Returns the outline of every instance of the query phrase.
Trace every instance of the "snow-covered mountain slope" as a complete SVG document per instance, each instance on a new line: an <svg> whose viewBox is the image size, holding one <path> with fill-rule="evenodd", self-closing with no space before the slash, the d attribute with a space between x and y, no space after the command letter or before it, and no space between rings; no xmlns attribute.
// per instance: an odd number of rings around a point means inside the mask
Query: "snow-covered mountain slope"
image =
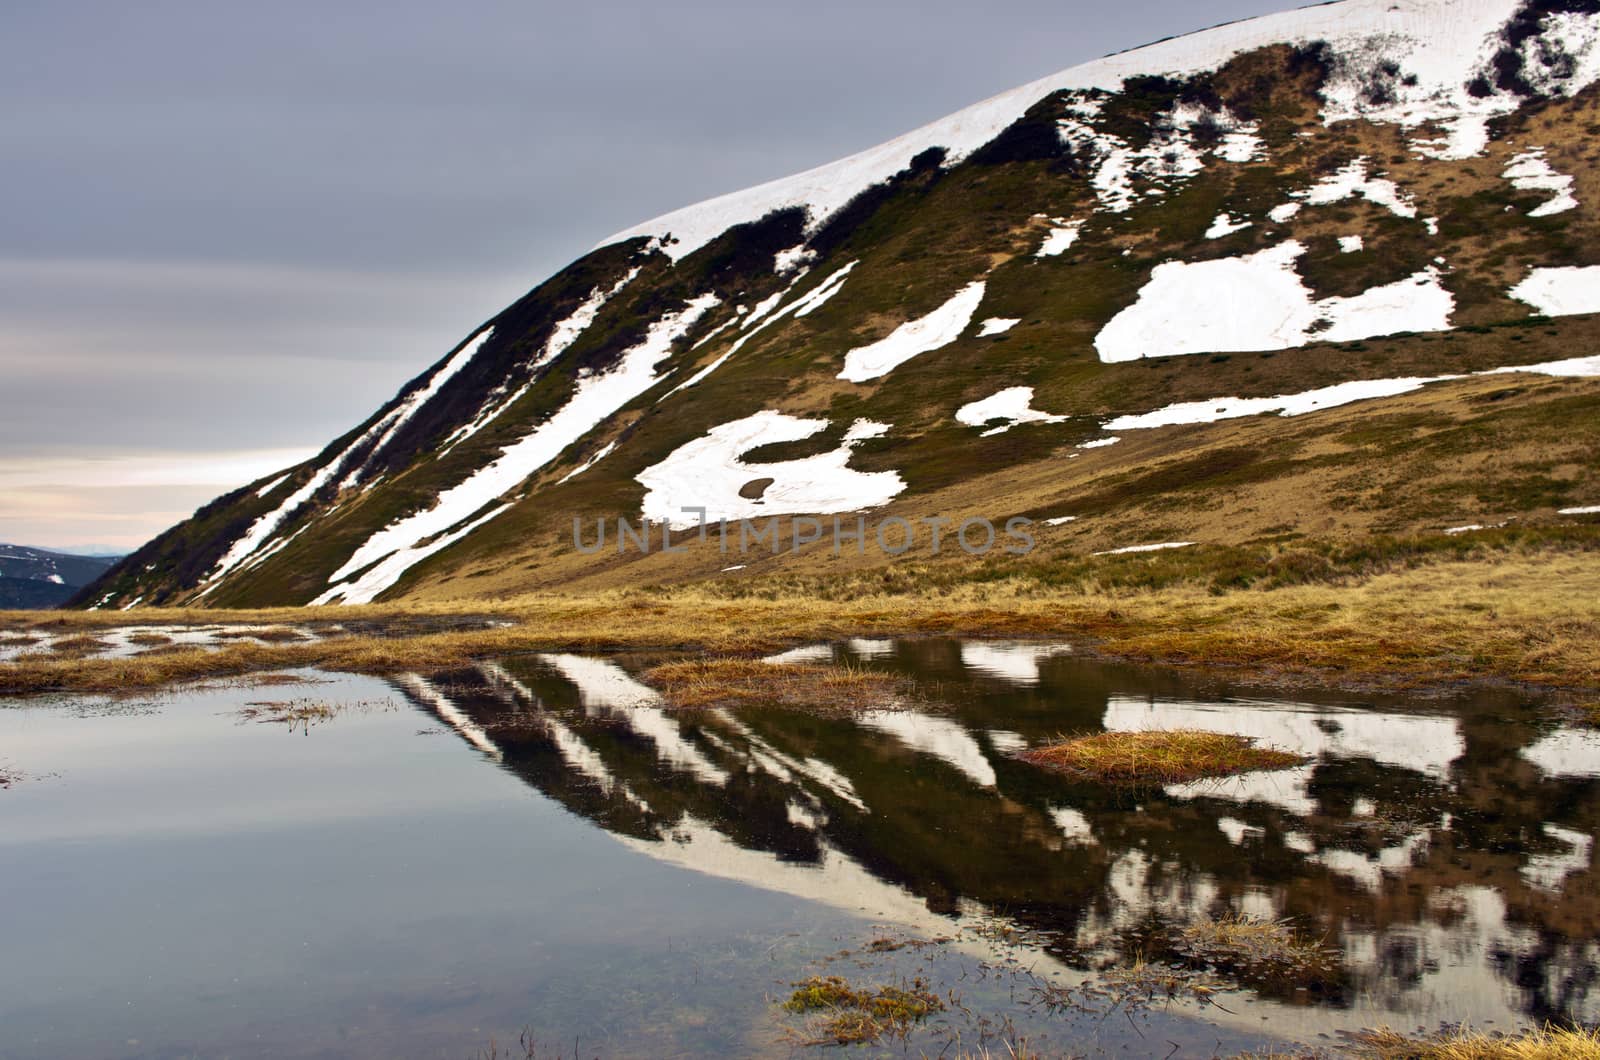
<svg viewBox="0 0 1600 1060"><path fill-rule="evenodd" d="M88 557L0 543L0 609L35 608L53 608L65 602L84 586L99 578L115 561L110 558Z"/></svg>
<svg viewBox="0 0 1600 1060"><path fill-rule="evenodd" d="M1579 91L1600 76L1600 53L1586 3L1547 4L1551 26L1536 37L1513 43L1501 38L1515 7L1504 0L1344 0L1234 23L1103 58L1011 90L863 153L790 177L720 197L657 218L613 235L603 245L642 235L663 238L669 255L683 257L735 224L749 223L777 209L802 206L817 225L862 191L895 175L930 147L945 150L945 165L958 163L995 138L1043 98L1059 91L1117 92L1128 78L1159 76L1179 78L1217 69L1239 54L1275 45L1326 46L1336 59L1332 77L1323 88L1321 116L1328 123L1357 118L1401 126L1410 132L1413 149L1440 157L1472 157L1487 140L1486 122L1516 109L1523 100L1508 86L1477 86L1503 49L1511 46L1531 82L1565 91ZM1120 147L1108 138L1101 143L1108 153Z"/></svg>
<svg viewBox="0 0 1600 1060"><path fill-rule="evenodd" d="M1163 41L1038 80L850 159L685 209L620 233L485 323L366 422L300 468L218 500L120 565L79 603L358 603L409 592L480 595L564 584L725 575L752 567L699 540L671 554L576 549L572 520L645 519L681 530L701 507L716 517L827 515L1044 517L1059 551L1105 551L1142 536L1348 534L1556 514L1594 504L1595 340L1600 333L1600 183L1592 147L1600 122L1600 0L1342 0ZM767 555L755 569L826 561Z"/></svg>

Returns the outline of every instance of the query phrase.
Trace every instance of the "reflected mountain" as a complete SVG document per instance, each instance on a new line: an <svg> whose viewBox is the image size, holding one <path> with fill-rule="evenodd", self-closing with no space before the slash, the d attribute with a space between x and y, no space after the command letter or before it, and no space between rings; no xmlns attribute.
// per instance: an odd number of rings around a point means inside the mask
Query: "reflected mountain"
<svg viewBox="0 0 1600 1060"><path fill-rule="evenodd" d="M1195 686L1178 676L1075 658L1065 647L985 642L860 640L784 654L891 670L915 682L926 708L835 718L773 708L672 713L634 676L657 657L544 655L511 658L446 675L397 679L399 691L505 770L630 846L663 860L935 934L976 918L998 917L1035 937L1052 966L1088 971L1131 957L1161 929L1232 915L1292 919L1302 933L1328 940L1342 955L1338 974L1313 983L1245 981L1258 1001L1281 1007L1295 1034L1385 1022L1594 1020L1600 913L1593 838L1600 815L1600 735L1558 728L1534 706L1505 693L1443 703L1259 700ZM1300 768L1131 793L1075 782L1016 761L1014 751L1068 732L1183 727L1235 732L1314 756Z"/></svg>

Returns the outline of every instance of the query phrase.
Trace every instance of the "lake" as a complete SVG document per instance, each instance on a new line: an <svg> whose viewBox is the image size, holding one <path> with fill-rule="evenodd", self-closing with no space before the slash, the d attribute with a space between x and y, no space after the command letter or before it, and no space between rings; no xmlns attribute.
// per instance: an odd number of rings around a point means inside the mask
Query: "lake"
<svg viewBox="0 0 1600 1060"><path fill-rule="evenodd" d="M457 1057L525 1054L516 1037L526 1029L546 1056L793 1055L820 1034L817 1021L781 1007L800 980L827 975L870 986L922 982L944 1007L864 1056L997 1051L1022 1038L1043 1053L1204 1056L1383 1025L1409 1031L1462 1020L1485 1030L1600 1016L1595 987L1600 916L1593 838L1600 819L1600 733L1564 726L1536 702L1508 691L1429 699L1251 691L1214 680L1080 658L1068 646L925 639L854 641L785 653L898 672L917 689L911 707L841 718L773 708L671 713L636 675L663 656L522 655L443 674L372 677L301 672L127 699L74 695L0 701L0 826L0 1057ZM1015 752L1067 733L1181 727L1237 732L1313 757L1307 765L1232 780L1132 791L1100 788L1017 761ZM1274 923L1327 953L1314 971L1186 947L1197 925Z"/></svg>

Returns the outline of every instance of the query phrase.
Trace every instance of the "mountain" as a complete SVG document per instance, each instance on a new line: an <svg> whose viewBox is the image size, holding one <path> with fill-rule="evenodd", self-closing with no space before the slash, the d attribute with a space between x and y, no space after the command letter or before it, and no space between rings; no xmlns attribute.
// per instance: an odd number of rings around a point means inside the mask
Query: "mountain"
<svg viewBox="0 0 1600 1060"><path fill-rule="evenodd" d="M45 609L57 607L65 603L80 590L105 574L115 561L112 557L87 557L0 543L0 609Z"/></svg>
<svg viewBox="0 0 1600 1060"><path fill-rule="evenodd" d="M844 161L695 206L618 233L486 322L371 417L303 465L220 498L130 556L76 600L85 606L355 603L399 597L486 597L555 586L592 587L783 572L854 572L891 563L902 526L877 539L887 520L950 516L942 558L967 563L951 536L965 518L1030 519L1035 562L1146 544L1288 542L1571 517L1600 500L1600 357L1600 170L1600 0L1343 0L1162 41L1036 81ZM695 506L714 520L779 516L783 543L812 537L815 517L869 518L868 547L824 541L778 555L693 529ZM674 527L667 553L656 525L650 553L616 547L616 518ZM931 557L931 527L918 523L918 557ZM591 551L602 518L614 536Z"/></svg>

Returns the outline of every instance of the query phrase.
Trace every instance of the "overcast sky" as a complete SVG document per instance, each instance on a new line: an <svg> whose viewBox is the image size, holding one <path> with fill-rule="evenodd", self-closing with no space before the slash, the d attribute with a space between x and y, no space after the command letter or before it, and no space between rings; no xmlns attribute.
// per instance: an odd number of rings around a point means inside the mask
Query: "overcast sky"
<svg viewBox="0 0 1600 1060"><path fill-rule="evenodd" d="M65 548L93 543L133 547L225 489L300 459L359 421L485 318L611 233L677 207L823 163L886 140L982 98L1111 51L1290 5L1281 0L1053 0L805 0L591 0L573 3L413 0L235 3L228 0L6 0L0 14L0 532L0 540Z"/></svg>

